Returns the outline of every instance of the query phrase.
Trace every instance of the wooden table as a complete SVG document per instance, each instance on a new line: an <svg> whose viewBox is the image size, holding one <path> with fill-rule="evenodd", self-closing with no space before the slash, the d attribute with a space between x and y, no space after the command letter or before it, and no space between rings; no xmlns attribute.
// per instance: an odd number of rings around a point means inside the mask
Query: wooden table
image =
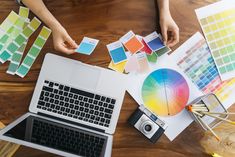
<svg viewBox="0 0 235 157"><path fill-rule="evenodd" d="M155 5L153 0L99 0L95 1L91 0L65 0L61 1L49 0L45 0L47 6L63 25L75 40L79 43L84 36L93 37L100 40L100 42L94 53L90 56L86 56L77 54L72 56L66 56L67 57L82 61L86 63L103 67L107 67L110 61L110 57L106 48L106 44L117 40L128 31L132 30L138 34L142 35L146 35L158 28ZM128 118L137 106L136 103L127 92L124 102L114 138L112 157L128 157L132 156L139 157L150 156L173 157L198 157L207 156L199 142L204 132L194 123L190 126L171 143L164 135L156 144L152 144L148 141L138 132L127 123ZM23 114L27 112L30 101L41 66L44 57L47 52L53 52L57 54L65 56L60 53L54 52L52 38L50 38L27 76L23 79L15 76L5 74L8 64L0 65L0 120L6 124L8 124ZM172 49L174 50L196 32L201 30L195 14L194 9L209 4L215 0L209 0L205 1L199 0L171 0L171 11L174 18L180 29L180 43ZM15 157L39 157L44 156L51 157L56 155L51 154L22 146L15 155ZM14 0L1 0L0 11L0 22L6 17L12 9L18 12L18 7ZM235 106L230 109L235 111ZM32 38L36 38L35 34Z"/></svg>

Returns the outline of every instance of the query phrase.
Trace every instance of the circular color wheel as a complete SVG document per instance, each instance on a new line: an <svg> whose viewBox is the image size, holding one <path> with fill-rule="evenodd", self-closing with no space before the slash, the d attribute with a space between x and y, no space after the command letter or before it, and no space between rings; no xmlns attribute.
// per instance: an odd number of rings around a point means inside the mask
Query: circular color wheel
<svg viewBox="0 0 235 157"><path fill-rule="evenodd" d="M160 69L155 71L148 75L146 79L144 81L142 88L142 98L145 106L153 112L158 115L163 116L170 116L175 115L181 111L183 110L187 103L189 98L189 88L187 83L183 76L179 73L174 70L168 69Z"/></svg>

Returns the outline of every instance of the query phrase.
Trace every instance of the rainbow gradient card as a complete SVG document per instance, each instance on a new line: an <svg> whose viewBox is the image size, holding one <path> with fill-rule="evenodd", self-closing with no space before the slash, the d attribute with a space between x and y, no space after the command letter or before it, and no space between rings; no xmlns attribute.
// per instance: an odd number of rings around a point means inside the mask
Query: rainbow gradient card
<svg viewBox="0 0 235 157"><path fill-rule="evenodd" d="M189 97L189 89L188 85L186 81L182 75L176 71L171 69L157 69L159 70L154 71L148 75L146 79L144 81L141 92L142 92L142 98L145 106L155 113L160 116L172 116L177 114L182 111L185 107L188 101Z"/></svg>
<svg viewBox="0 0 235 157"><path fill-rule="evenodd" d="M223 0L213 4L197 9L196 10L197 17L199 21L205 36L215 62L221 78L223 80L227 80L235 77L235 1L231 0Z"/></svg>

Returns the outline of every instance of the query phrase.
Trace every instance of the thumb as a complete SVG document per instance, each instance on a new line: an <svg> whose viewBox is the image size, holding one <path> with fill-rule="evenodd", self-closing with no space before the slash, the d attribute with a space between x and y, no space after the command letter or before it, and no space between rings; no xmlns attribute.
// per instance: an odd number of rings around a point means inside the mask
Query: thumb
<svg viewBox="0 0 235 157"><path fill-rule="evenodd" d="M67 35L65 39L66 41L71 47L75 48L79 47L78 46L74 40L68 35Z"/></svg>
<svg viewBox="0 0 235 157"><path fill-rule="evenodd" d="M162 29L162 33L164 45L166 45L168 40L167 31L167 29L163 27Z"/></svg>

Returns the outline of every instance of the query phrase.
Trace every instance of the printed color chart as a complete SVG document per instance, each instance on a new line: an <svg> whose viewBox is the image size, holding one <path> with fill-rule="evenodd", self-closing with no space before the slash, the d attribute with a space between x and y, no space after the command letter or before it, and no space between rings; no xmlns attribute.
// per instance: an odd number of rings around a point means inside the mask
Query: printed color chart
<svg viewBox="0 0 235 157"><path fill-rule="evenodd" d="M211 93L212 92L217 95L217 96L220 100L226 106L228 106L234 103L233 94L234 96L235 88L235 79L231 79L227 81L221 81L218 71L207 44L206 44L205 40L199 32L195 34L169 56L174 60L176 61L176 63L180 68L189 78L197 87L200 90L205 94Z"/></svg>
<svg viewBox="0 0 235 157"><path fill-rule="evenodd" d="M181 74L173 70L169 69L160 69L151 73L144 81L142 88L142 98L145 106L155 113L160 116L170 116L175 115L183 110L188 101L189 97L189 89L188 85L186 81Z"/></svg>
<svg viewBox="0 0 235 157"><path fill-rule="evenodd" d="M49 37L51 33L51 30L48 28L44 26L41 31L37 38L30 49L23 61L23 62L20 66L16 72L17 75L21 77L24 77L28 72L36 59L40 52L42 48L46 42Z"/></svg>
<svg viewBox="0 0 235 157"><path fill-rule="evenodd" d="M235 1L229 0L223 0L216 3L207 6L196 10L196 13L199 20L201 26L205 35L214 59L222 80L227 80L231 78L235 77Z"/></svg>

